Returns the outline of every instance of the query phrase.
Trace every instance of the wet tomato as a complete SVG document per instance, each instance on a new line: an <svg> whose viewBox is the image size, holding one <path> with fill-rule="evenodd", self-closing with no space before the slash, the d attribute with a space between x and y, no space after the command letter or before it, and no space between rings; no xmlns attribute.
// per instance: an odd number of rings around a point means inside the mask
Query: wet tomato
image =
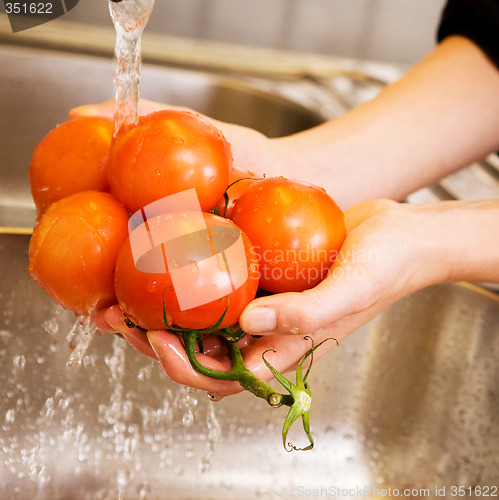
<svg viewBox="0 0 499 500"><path fill-rule="evenodd" d="M254 182L236 202L232 216L233 221L247 234L254 246L259 258L261 276L260 285L262 289L273 292L302 291L313 287L324 278L337 255L345 236L344 214L324 189L303 182L288 180L282 177L276 177Z"/></svg>
<svg viewBox="0 0 499 500"><path fill-rule="evenodd" d="M93 191L84 191L64 198L52 204L37 221L29 246L29 272L35 280L51 297L56 303L79 314L91 314L94 310L106 307L116 303L114 291L114 278L113 273L117 256L128 234L128 215L123 206L108 193Z"/></svg>
<svg viewBox="0 0 499 500"><path fill-rule="evenodd" d="M156 112L140 118L137 126L117 136L112 146L108 170L109 180L113 195L120 200L130 213L134 213L149 204L174 193L195 188L203 211L209 211L223 195L228 183L232 160L230 148L221 131L200 116L191 112L175 110L166 110Z"/></svg>
<svg viewBox="0 0 499 500"><path fill-rule="evenodd" d="M152 330L165 329L165 322L179 327L201 329L213 326L227 309L221 328L236 324L242 311L255 296L258 286L259 273L256 255L248 238L232 221L210 213L175 212L156 216L137 226L131 233L118 255L115 272L115 289L118 302L131 321L143 328ZM156 245L151 246L150 241L156 241Z"/></svg>
<svg viewBox="0 0 499 500"><path fill-rule="evenodd" d="M113 122L108 119L96 117L82 117L64 122L46 135L34 150L31 161L29 174L32 194L36 206L39 213L43 212L50 204L71 194L86 190L109 191L109 186L106 173L106 166L111 144L113 129Z"/></svg>

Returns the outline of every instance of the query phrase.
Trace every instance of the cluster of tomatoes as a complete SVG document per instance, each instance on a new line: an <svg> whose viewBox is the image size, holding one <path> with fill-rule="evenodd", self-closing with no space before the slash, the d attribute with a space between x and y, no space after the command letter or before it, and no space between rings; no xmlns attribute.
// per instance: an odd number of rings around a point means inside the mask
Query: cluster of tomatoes
<svg viewBox="0 0 499 500"><path fill-rule="evenodd" d="M113 136L113 121L98 117L73 118L55 128L35 148L30 167L30 180L33 197L39 214L30 243L30 274L55 302L82 315L92 315L95 311L118 303L132 322L145 329L163 329L169 326L200 329L212 326L225 313L220 328L236 324L241 313L260 288L269 292L301 291L314 286L325 277L345 237L343 213L322 188L281 177L260 179L234 167L230 147L220 130L199 115L188 111L164 110L141 117L138 124ZM188 226L200 217L190 217L183 206L168 208L169 212L155 215L169 221L168 234L199 235L205 243L195 237L177 238L174 246L181 264L170 258L164 267L159 266L173 246L166 240L155 246L143 240L142 256L159 255L157 269L141 270L133 244L133 235L136 230L150 231L154 220L141 217L139 223L130 223L155 201L195 189L205 230ZM190 295L192 306L186 308L178 293ZM240 253L229 255L235 233ZM219 265L211 265L214 258Z"/></svg>

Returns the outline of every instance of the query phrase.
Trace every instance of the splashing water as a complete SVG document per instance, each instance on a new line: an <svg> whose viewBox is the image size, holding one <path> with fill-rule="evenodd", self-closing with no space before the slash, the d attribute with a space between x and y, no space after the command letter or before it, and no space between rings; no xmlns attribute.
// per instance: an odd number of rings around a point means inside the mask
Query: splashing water
<svg viewBox="0 0 499 500"><path fill-rule="evenodd" d="M24 336L9 364L0 369L5 388L0 400L4 412L0 420L0 498L19 500L32 497L42 500L61 498L78 498L82 500L107 500L111 498L156 498L158 487L174 478L203 471L208 474L219 439L220 428L214 406L202 393L190 392L168 380L157 363L136 353L120 338L110 335L95 335L91 343L81 350L83 361L68 366L67 361L72 344L78 344L82 328L80 320L75 326L72 314L66 314L57 325L50 319L50 327L41 331L38 325ZM71 331L70 335L53 335L52 330ZM0 340L0 349L12 344L9 339ZM45 359L40 366L40 356L43 352Z"/></svg>
<svg viewBox="0 0 499 500"><path fill-rule="evenodd" d="M94 337L97 329L89 317L82 316L81 318L80 316L67 336L68 344L75 346L73 351L67 363L67 367L80 366L84 360L84 356L89 347L91 342Z"/></svg>
<svg viewBox="0 0 499 500"><path fill-rule="evenodd" d="M115 97L114 128L114 135L118 134L120 130L136 124L138 119L139 111L139 89L141 54L141 35L148 21L154 6L154 0L123 0L118 2L109 0L109 9L116 32L116 41L115 50L116 66L114 80Z"/></svg>

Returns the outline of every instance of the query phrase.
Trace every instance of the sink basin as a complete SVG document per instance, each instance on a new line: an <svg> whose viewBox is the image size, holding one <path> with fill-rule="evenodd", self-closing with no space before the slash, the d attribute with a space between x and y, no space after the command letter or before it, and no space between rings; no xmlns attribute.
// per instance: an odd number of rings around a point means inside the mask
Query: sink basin
<svg viewBox="0 0 499 500"><path fill-rule="evenodd" d="M111 334L95 336L83 356L77 356L86 339L72 314L55 306L27 275L28 236L2 234L0 240L0 498L65 500L136 499L239 499L345 496L352 498L378 498L396 490L407 497L436 497L435 488L468 487L497 485L499 461L499 300L491 293L466 285L444 285L431 287L399 301L316 363L309 379L314 397L311 419L316 446L311 452L284 452L279 434L286 409L273 409L251 395L240 394L213 404L203 392L188 390L166 379L157 365ZM26 174L32 148L51 127L65 119L69 107L110 98L111 64L102 59L22 48L0 47L2 130L0 136L0 224L29 224L34 214ZM271 136L290 133L319 123L320 117L290 101L274 96L253 85L195 72L146 67L143 73L143 96L185 105L218 118L258 128ZM289 439L299 446L303 436L296 431Z"/></svg>

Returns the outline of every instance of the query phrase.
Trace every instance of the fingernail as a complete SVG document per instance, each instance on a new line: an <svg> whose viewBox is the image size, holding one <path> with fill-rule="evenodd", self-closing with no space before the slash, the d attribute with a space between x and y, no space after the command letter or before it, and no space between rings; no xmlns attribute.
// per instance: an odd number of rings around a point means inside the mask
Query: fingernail
<svg viewBox="0 0 499 500"><path fill-rule="evenodd" d="M273 309L266 307L256 307L249 312L248 317L246 323L246 331L251 334L258 333L273 331L277 328L277 317L275 312Z"/></svg>
<svg viewBox="0 0 499 500"><path fill-rule="evenodd" d="M147 339L152 349L159 359L161 357L162 349L162 344L160 338L156 335L154 331L151 331L147 332Z"/></svg>

